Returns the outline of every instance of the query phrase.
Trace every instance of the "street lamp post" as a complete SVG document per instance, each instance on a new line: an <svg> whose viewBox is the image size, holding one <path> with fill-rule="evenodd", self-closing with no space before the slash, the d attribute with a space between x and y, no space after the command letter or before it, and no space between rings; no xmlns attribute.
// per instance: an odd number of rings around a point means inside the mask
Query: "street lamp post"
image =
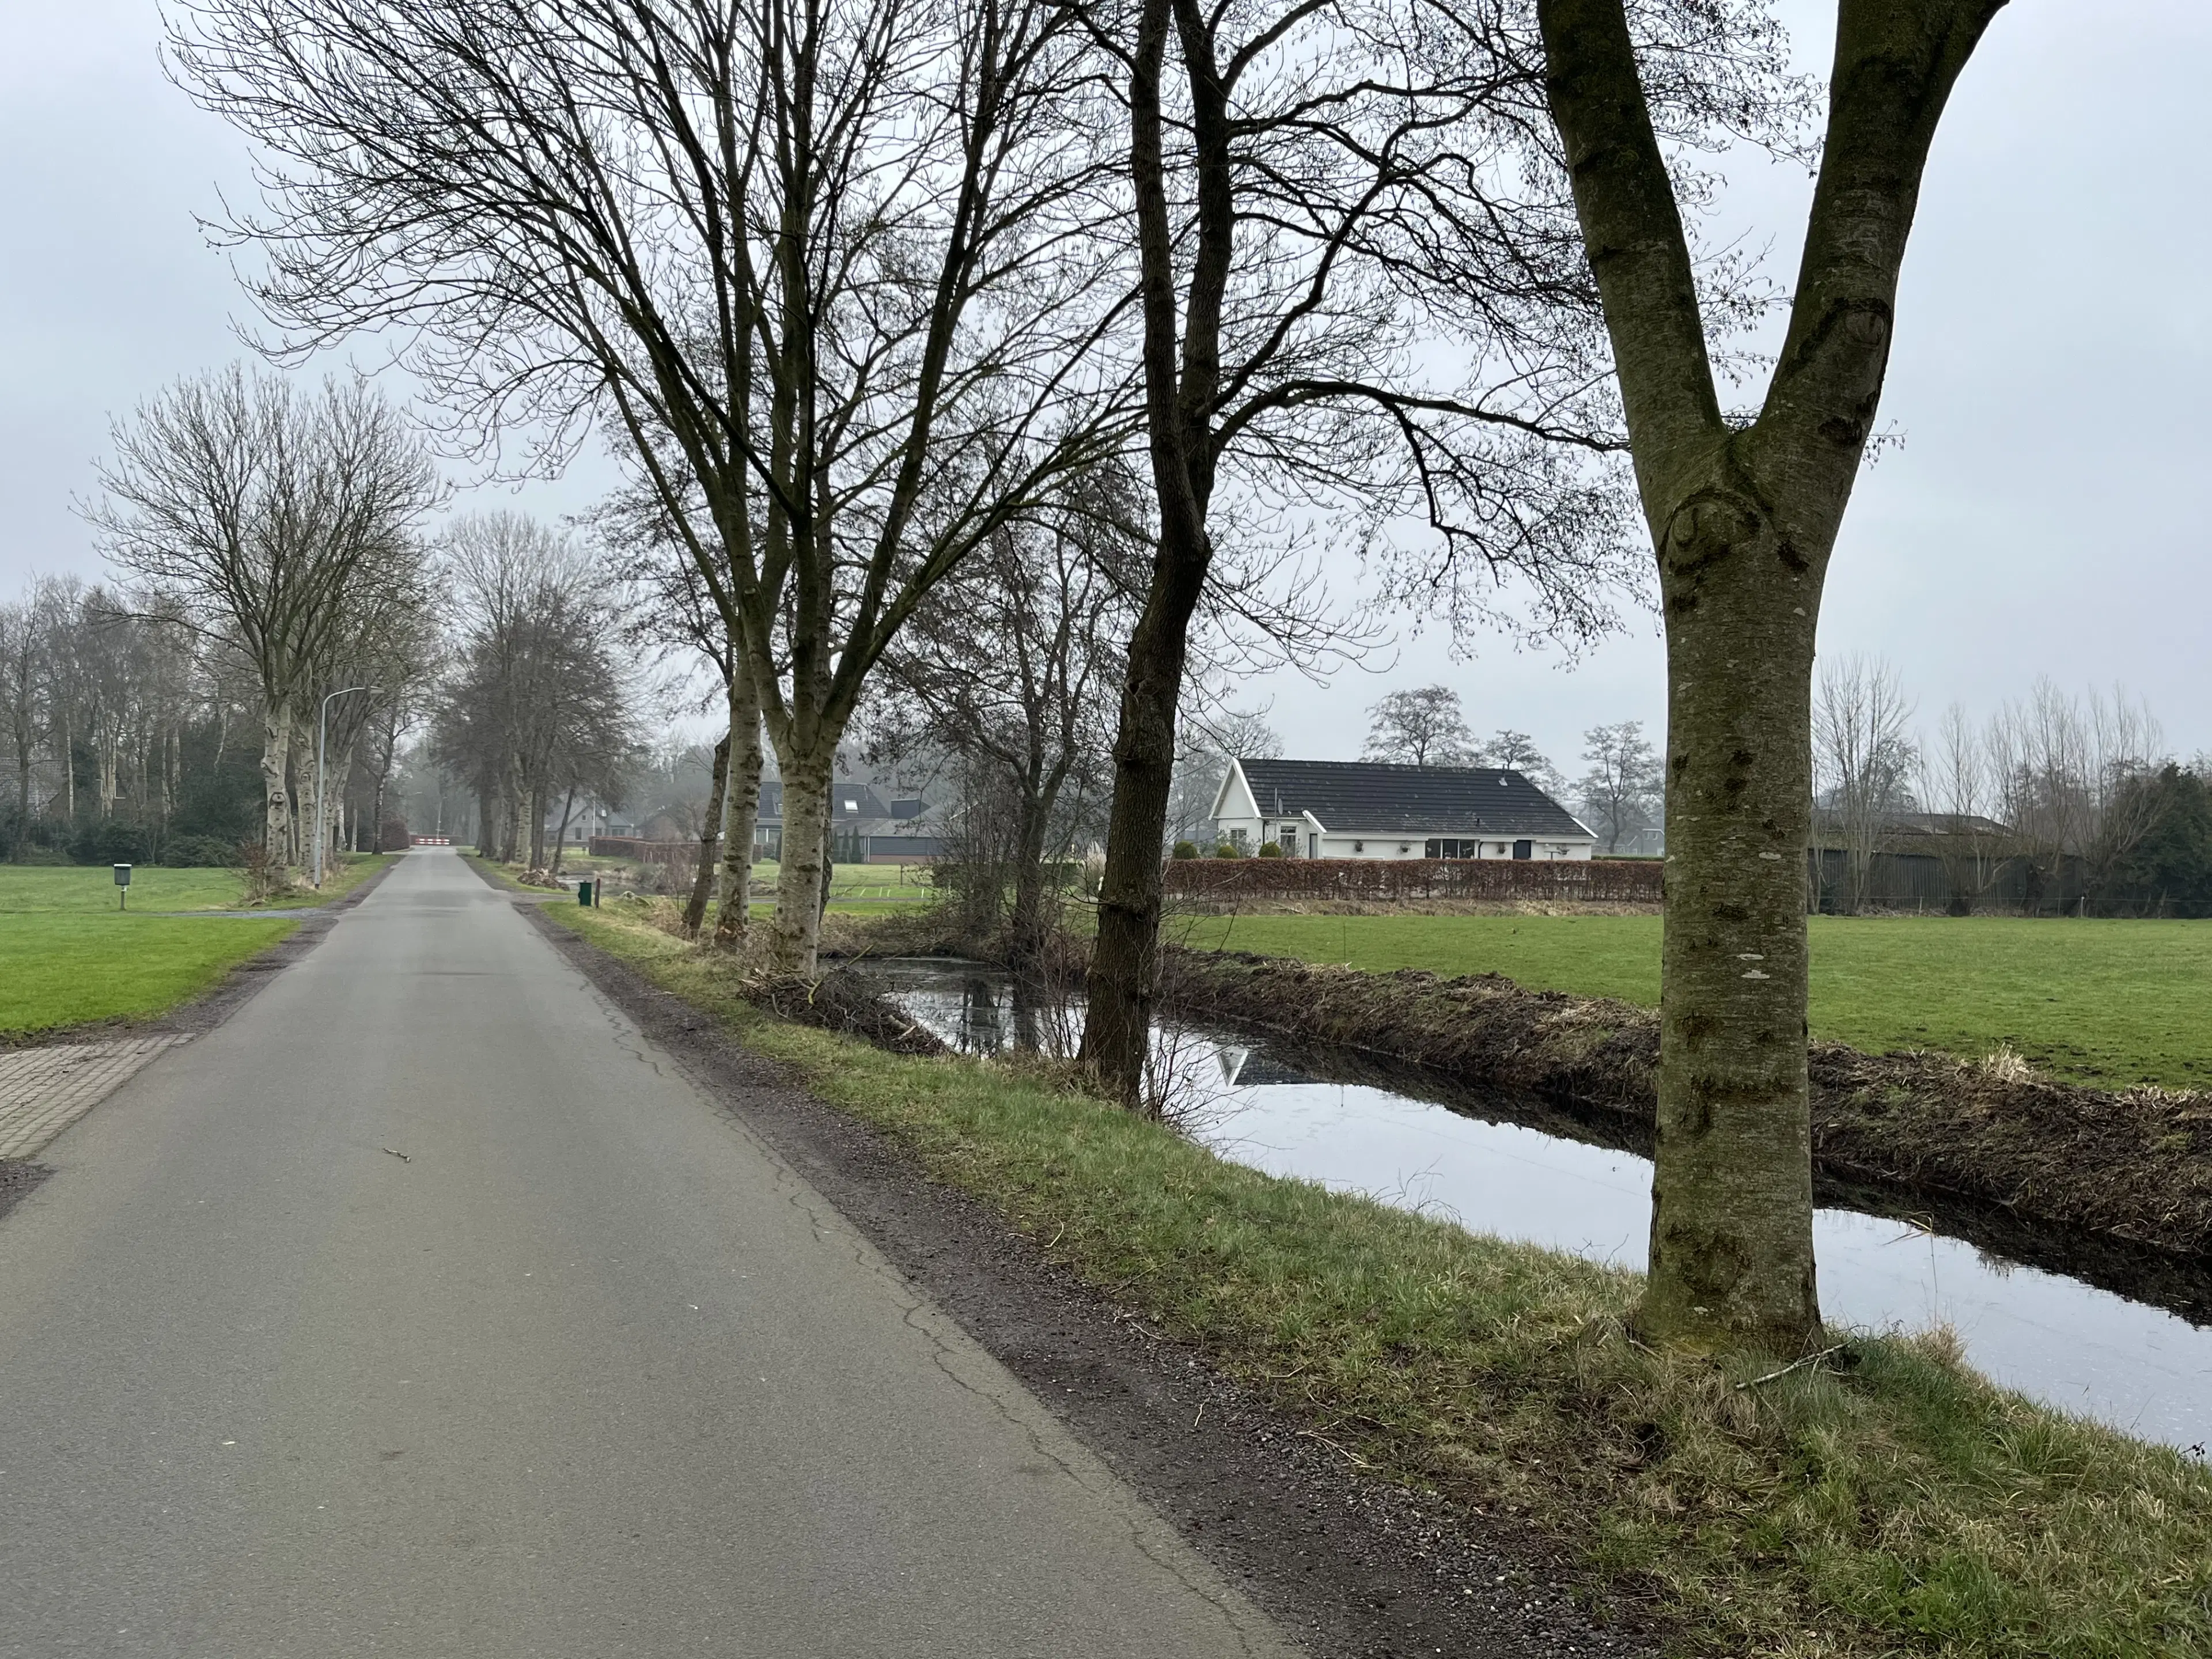
<svg viewBox="0 0 2212 1659"><path fill-rule="evenodd" d="M316 801L317 821L314 834L314 852L312 868L312 885L319 890L323 875L323 843L327 832L327 815L325 803L325 751L328 704L337 696L373 690L365 686L355 686L333 691L322 698L319 719Z"/></svg>

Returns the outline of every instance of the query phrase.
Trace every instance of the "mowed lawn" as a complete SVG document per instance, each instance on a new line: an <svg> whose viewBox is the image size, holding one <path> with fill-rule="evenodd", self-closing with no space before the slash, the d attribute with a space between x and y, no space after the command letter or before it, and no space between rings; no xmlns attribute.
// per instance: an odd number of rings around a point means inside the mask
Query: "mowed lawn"
<svg viewBox="0 0 2212 1659"><path fill-rule="evenodd" d="M0 866L0 1038L42 1033L79 1024L157 1014L204 991L232 967L286 936L298 924L283 916L169 915L159 912L229 909L242 902L241 878L235 871L143 866L134 868L127 912L121 910L109 866ZM325 903L358 885L387 861L382 855L350 855L327 872L322 892L288 896L280 902L286 908Z"/></svg>
<svg viewBox="0 0 2212 1659"><path fill-rule="evenodd" d="M111 866L0 865L0 915L24 913L116 912L119 903ZM219 909L238 906L242 897L242 879L236 872L218 868L171 868L149 866L134 867L128 898L130 908L144 911Z"/></svg>
<svg viewBox="0 0 2212 1659"><path fill-rule="evenodd" d="M2051 1074L2117 1087L2142 1082L2212 1089L2212 921L1812 917L1811 1024L1814 1036L1875 1051L1925 1048L1976 1058L2006 1045ZM1310 916L1189 917L1170 924L1188 944L1343 963L1373 972L1413 967L1447 975L1498 972L1530 987L1614 997L1652 1006L1658 1001L1661 919L1654 915Z"/></svg>
<svg viewBox="0 0 2212 1659"><path fill-rule="evenodd" d="M155 1014L207 988L228 969L289 933L297 924L293 919L92 915L52 911L42 914L0 914L0 1035L25 1035L92 1021Z"/></svg>
<svg viewBox="0 0 2212 1659"><path fill-rule="evenodd" d="M16 914L80 913L113 914L121 908L111 866L0 866L0 918ZM243 877L230 869L135 866L128 893L128 910L136 913L229 909L243 905ZM391 854L347 854L326 867L321 890L296 889L273 902L274 908L310 908L330 902L359 885L390 862Z"/></svg>

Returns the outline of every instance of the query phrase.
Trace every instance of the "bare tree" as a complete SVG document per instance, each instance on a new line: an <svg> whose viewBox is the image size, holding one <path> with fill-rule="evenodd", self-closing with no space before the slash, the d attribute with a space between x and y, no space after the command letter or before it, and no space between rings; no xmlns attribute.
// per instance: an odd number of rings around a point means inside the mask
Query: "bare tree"
<svg viewBox="0 0 2212 1659"><path fill-rule="evenodd" d="M701 937L709 902L716 902L716 924L710 940L719 949L732 950L744 942L750 917L751 868L764 751L758 695L738 635L731 633L689 549L671 520L658 488L620 491L595 514L594 527L612 551L638 599L630 611L629 629L636 641L660 652L688 653L708 665L720 687L730 726L714 747L708 822L701 824L699 862L681 924L687 938Z"/></svg>
<svg viewBox="0 0 2212 1659"><path fill-rule="evenodd" d="M970 849L963 878L993 923L1010 885L1009 957L1024 969L1042 960L1053 921L1047 864L1062 862L1104 794L1112 700L1119 684L1139 545L1127 528L1129 515L1098 496L1127 496L1102 477L1072 478L1060 512L1006 527L935 593L884 661L884 693L896 702L880 723L877 751L896 753L932 744L957 758Z"/></svg>
<svg viewBox="0 0 2212 1659"><path fill-rule="evenodd" d="M1547 94L1613 354L1666 619L1669 689L1667 915L1650 1274L1638 1320L1653 1338L1693 1346L1800 1350L1819 1328L1812 1228L1803 877L1811 797L1810 698L1817 613L1826 569L1878 409L1893 331L1898 283L1928 153L1948 94L2002 0L1839 0L1827 124L1787 331L1756 417L1734 421L1723 411L1711 364L1705 308L1648 80L1626 0L1537 0Z"/></svg>
<svg viewBox="0 0 2212 1659"><path fill-rule="evenodd" d="M1370 708L1370 730L1364 751L1364 758L1417 766L1462 767L1478 764L1477 749L1467 724L1458 693L1441 684L1389 693Z"/></svg>
<svg viewBox="0 0 2212 1659"><path fill-rule="evenodd" d="M584 549L518 514L471 514L453 526L444 552L465 622L454 676L446 686L433 737L441 761L475 781L480 801L479 847L493 858L546 867L545 821L553 801L574 787L611 796L637 745L627 676L616 659L614 630L590 603L592 565Z"/></svg>
<svg viewBox="0 0 2212 1659"><path fill-rule="evenodd" d="M2148 707L2116 687L2109 695L2093 690L2084 703L2042 676L2022 701L2008 702L1992 720L1988 736L1997 797L2030 866L2026 905L2033 912L2067 882L2069 864L2080 878L2081 898L2108 882L2113 869L2151 829L2160 794L2130 786L2156 773L2164 758L2162 732Z"/></svg>
<svg viewBox="0 0 2212 1659"><path fill-rule="evenodd" d="M198 0L176 9L175 59L203 99L264 145L268 216L240 224L271 262L256 296L301 349L394 321L416 330L411 365L479 434L522 410L567 431L586 413L605 415L631 440L631 462L657 494L742 656L781 764L787 821L771 965L811 970L832 763L869 672L921 598L1054 476L1110 442L1117 383L1088 354L1124 290L1101 277L1084 112L1096 95L1067 9L1048 0L988 0L957 7L881 0L826 9L788 0L707 7L584 0L556 9L519 0Z"/></svg>
<svg viewBox="0 0 2212 1659"><path fill-rule="evenodd" d="M1609 854L1618 854L1622 840L1633 838L1656 822L1663 801L1663 777L1658 757L1644 734L1641 722L1631 720L1588 729L1582 757L1588 766L1580 787L1581 804Z"/></svg>
<svg viewBox="0 0 2212 1659"><path fill-rule="evenodd" d="M1948 705L1932 741L1917 744L1917 792L1923 806L1933 815L1929 827L1936 840L1951 895L1950 909L1953 915L1969 915L1995 880L2010 849L2010 833L1990 815L1996 808L1996 781L1984 739L1960 703Z"/></svg>
<svg viewBox="0 0 2212 1659"><path fill-rule="evenodd" d="M35 599L27 595L23 600L0 606L0 720L4 720L10 758L15 769L15 801L13 819L9 826L10 859L20 861L27 848L35 785L35 767L46 729L49 705L39 610Z"/></svg>
<svg viewBox="0 0 2212 1659"><path fill-rule="evenodd" d="M412 588L419 555L412 528L441 496L440 480L423 446L400 414L358 380L329 380L313 392L235 367L171 386L112 429L113 455L100 470L105 498L88 513L112 562L174 602L179 618L251 664L263 702L265 848L280 879L294 837L289 769L295 735L323 670L340 659L363 615L395 588Z"/></svg>
<svg viewBox="0 0 2212 1659"><path fill-rule="evenodd" d="M1615 447L1616 411L1604 386L1592 289L1580 261L1564 191L1540 175L1531 44L1488 8L1285 3L1208 9L1198 0L1101 1L1090 15L1127 78L1147 440L1158 514L1157 557L1131 649L1116 750L1115 802L1084 1041L1085 1057L1127 1100L1138 1100L1155 993L1162 882L1158 852L1170 785L1188 632L1217 558L1216 520L1225 518L1247 540L1272 523L1287 541L1323 519L1417 556L1393 562L1400 589L1459 623L1500 623L1524 635L1580 639L1609 626L1611 594L1641 574L1626 556L1626 501L1605 459ZM1663 34L1678 8L1658 6ZM1425 532L1390 541L1410 521Z"/></svg>
<svg viewBox="0 0 2212 1659"><path fill-rule="evenodd" d="M1850 915L1867 908L1874 858L1901 815L1913 809L1909 787L1920 758L1908 732L1913 708L1895 666L1880 659L1851 654L1823 669L1816 686L1812 714L1813 777L1815 797L1845 854L1848 884L1841 908Z"/></svg>
<svg viewBox="0 0 2212 1659"><path fill-rule="evenodd" d="M1522 773L1553 797L1563 797L1569 788L1563 775L1535 744L1530 734L1509 728L1499 728L1488 741L1477 746L1473 764Z"/></svg>

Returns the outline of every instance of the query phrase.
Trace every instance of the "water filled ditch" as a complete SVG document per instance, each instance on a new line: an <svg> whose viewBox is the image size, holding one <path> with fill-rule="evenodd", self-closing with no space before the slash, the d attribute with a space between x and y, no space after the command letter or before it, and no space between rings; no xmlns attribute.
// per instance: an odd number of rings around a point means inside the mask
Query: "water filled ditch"
<svg viewBox="0 0 2212 1659"><path fill-rule="evenodd" d="M1155 1048L1190 1133L1224 1156L1267 1172L1305 1179L1459 1222L1470 1229L1637 1269L1644 1264L1649 1221L1650 1162L1595 1131L1578 1138L1555 1113L1534 1127L1526 1110L1425 1083L1328 1080L1318 1071L1357 1076L1357 1065L1277 1052L1245 1036L1166 1026ZM2011 1389L2151 1439L2193 1449L2212 1444L2212 1330L2160 1306L1987 1249L1932 1224L1832 1206L1815 1212L1821 1310L1832 1324L1869 1329L1952 1327L1976 1368ZM1066 1052L1080 1014L1016 989L1000 969L937 959L902 959L867 964L907 1012L956 1048L985 1054L1023 1048ZM2212 1275L2169 1267L2160 1299L2212 1309ZM2024 1237L2021 1250L2047 1263L2064 1253Z"/></svg>

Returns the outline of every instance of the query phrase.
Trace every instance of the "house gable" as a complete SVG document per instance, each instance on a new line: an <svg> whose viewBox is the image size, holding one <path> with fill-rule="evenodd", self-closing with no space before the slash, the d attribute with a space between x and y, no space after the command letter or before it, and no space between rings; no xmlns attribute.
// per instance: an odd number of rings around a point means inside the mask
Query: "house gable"
<svg viewBox="0 0 2212 1659"><path fill-rule="evenodd" d="M1216 821L1255 818L1259 816L1258 807L1243 769L1243 763L1232 758L1218 791L1209 817Z"/></svg>

